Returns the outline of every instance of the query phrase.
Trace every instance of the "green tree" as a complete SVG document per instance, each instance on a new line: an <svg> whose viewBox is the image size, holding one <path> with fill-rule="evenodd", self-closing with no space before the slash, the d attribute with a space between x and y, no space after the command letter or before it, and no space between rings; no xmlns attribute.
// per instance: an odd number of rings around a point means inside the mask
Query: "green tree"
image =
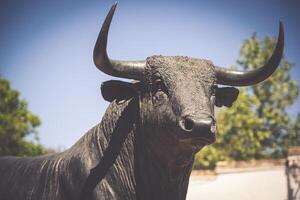
<svg viewBox="0 0 300 200"><path fill-rule="evenodd" d="M257 154L264 154L276 158L285 156L290 145L299 145L299 136L292 141L292 137L296 136L299 131L300 122L299 115L297 120L295 122L289 115L286 109L296 101L300 90L297 81L291 79L290 73L292 68L294 65L284 58L283 58L279 67L276 71L269 79L261 84L256 85L250 88L250 93L259 100L259 104L256 105L255 110L257 117L263 121L263 125L259 130L266 131L271 131L270 135L262 141L263 149L265 151ZM263 40L259 40L255 34L250 38L245 40L240 52L240 56L238 63L243 69L248 70L256 69L264 64L271 55L276 42L276 40L266 36Z"/></svg>
<svg viewBox="0 0 300 200"><path fill-rule="evenodd" d="M226 108L219 111L217 116L218 122L218 134L216 143L208 147L196 155L195 167L200 168L214 168L217 161L224 160L242 160L268 158L277 158L286 156L288 147L300 144L300 112L295 120L290 117L286 109L293 104L297 99L300 90L296 81L291 79L290 72L294 64L289 62L283 57L280 66L270 78L262 83L252 87L240 88L240 94L238 99L230 109ZM276 40L267 36L263 40L259 40L255 33L253 36L245 40L240 50L240 56L237 62L240 68L244 70L253 70L263 65L271 55L276 42ZM210 153L214 155L207 155Z"/></svg>
<svg viewBox="0 0 300 200"><path fill-rule="evenodd" d="M39 142L38 135L36 129L40 124L39 118L28 110L26 101L20 99L19 92L10 88L9 81L0 76L0 156L5 155L30 156L38 155L44 153L42 146L37 142ZM32 135L34 139L32 142L25 140L25 137L31 135Z"/></svg>

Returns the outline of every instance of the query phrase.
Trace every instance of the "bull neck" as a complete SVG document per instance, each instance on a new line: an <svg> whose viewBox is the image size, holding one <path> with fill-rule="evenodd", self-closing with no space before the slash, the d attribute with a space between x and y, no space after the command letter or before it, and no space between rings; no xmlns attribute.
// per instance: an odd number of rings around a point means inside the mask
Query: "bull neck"
<svg viewBox="0 0 300 200"><path fill-rule="evenodd" d="M136 134L134 162L135 169L134 173L136 185L136 200L169 200L182 200L186 199L186 195L188 187L190 174L192 169L193 159L186 165L178 167L171 166L167 166L161 163L155 156L144 144L142 138L139 137L140 134Z"/></svg>

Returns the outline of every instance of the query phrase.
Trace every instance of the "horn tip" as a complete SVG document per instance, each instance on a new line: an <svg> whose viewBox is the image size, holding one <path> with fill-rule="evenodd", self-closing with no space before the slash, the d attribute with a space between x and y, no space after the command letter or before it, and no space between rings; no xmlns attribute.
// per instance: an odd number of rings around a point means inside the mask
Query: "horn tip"
<svg viewBox="0 0 300 200"><path fill-rule="evenodd" d="M112 7L114 7L114 9L117 7L118 3L118 1L115 1Z"/></svg>
<svg viewBox="0 0 300 200"><path fill-rule="evenodd" d="M280 18L279 22L279 26L280 30L283 30L284 26L283 22Z"/></svg>
<svg viewBox="0 0 300 200"><path fill-rule="evenodd" d="M283 20L281 19L279 19L279 25L282 26L283 24Z"/></svg>

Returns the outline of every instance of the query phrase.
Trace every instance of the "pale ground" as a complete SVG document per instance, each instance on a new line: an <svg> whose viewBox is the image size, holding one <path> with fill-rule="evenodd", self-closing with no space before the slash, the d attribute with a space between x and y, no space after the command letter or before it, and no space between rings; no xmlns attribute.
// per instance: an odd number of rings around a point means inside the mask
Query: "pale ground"
<svg viewBox="0 0 300 200"><path fill-rule="evenodd" d="M191 177L191 179L188 191L187 200L287 200L287 183L284 169L283 167L274 169L235 173L225 174L221 174L214 177L209 177L205 179L197 177Z"/></svg>

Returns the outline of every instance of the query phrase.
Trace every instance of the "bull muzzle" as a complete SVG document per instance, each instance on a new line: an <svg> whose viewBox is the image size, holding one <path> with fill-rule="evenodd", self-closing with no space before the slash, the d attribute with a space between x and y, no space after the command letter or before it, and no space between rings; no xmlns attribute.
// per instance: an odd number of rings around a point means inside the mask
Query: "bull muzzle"
<svg viewBox="0 0 300 200"><path fill-rule="evenodd" d="M182 131L187 135L191 135L193 137L198 138L203 138L201 139L206 140L210 143L211 143L215 141L216 127L216 122L213 116L207 115L202 115L198 117L188 116L186 116L179 120L179 126Z"/></svg>

